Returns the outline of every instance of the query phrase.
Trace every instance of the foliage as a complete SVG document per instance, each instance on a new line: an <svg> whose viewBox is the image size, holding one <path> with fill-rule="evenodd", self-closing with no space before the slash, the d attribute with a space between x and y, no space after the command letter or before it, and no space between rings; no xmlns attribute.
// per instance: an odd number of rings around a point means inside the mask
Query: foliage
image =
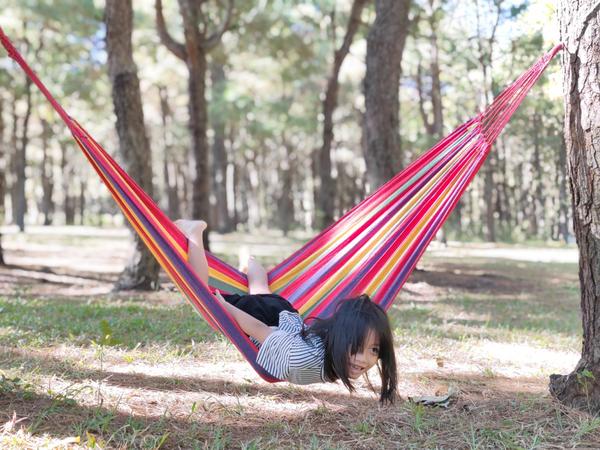
<svg viewBox="0 0 600 450"><path fill-rule="evenodd" d="M321 99L335 49L343 35L351 2L344 0L291 1L281 0L266 2L237 2L233 29L225 34L219 50L211 54L210 64L222 64L225 70L224 94L209 96L210 124L224 123L230 178L236 169L242 178L230 179L229 212L235 211L241 226L254 227L281 225L282 219L301 229L312 227L313 195L313 154L321 143ZM496 93L550 46L544 19L552 7L543 0L511 3L488 0L473 4L451 0L414 1L412 34L405 51L401 88L401 135L408 162L435 142L425 131L419 112L415 78L418 63L423 63L426 90L431 88L427 60L431 52L431 35L435 32L439 47L445 133L479 110L485 89L481 61L486 63L492 92ZM114 123L105 66L104 35L101 6L90 0L79 2L41 0L22 2L7 1L0 22L61 103L114 155L115 149ZM556 155L560 145L561 115L555 87L557 83L555 64L528 98L495 148L501 154L495 177L496 189L504 189L510 199L498 204L500 236L509 241L527 238L558 239L557 209L570 199L558 189L555 179L565 178ZM177 191L184 215L190 200L191 167L188 149L185 66L159 44L154 25L153 2L135 4L134 57L140 69L146 121L151 136L157 201L166 205L166 181L163 176L163 162L171 164L177 181ZM362 128L365 36L374 18L372 4L341 72L339 106L335 114L336 140L332 151L333 176L338 182L337 216L365 194ZM81 223L115 222L116 209L80 157L46 101L36 93L29 155L32 171L40 162L39 121L44 119L52 121L54 164L58 165L60 148L68 147L67 167L54 169L57 187L53 200L59 204L83 188ZM477 178L461 204L464 211L446 227L455 237L475 239L483 236L479 217L483 206L481 177ZM0 61L1 95L18 101L17 115L22 114L23 74L5 59ZM284 170L291 170L293 215L281 219L276 206L284 193ZM176 39L182 39L176 3L165 2L165 18ZM534 134L540 137L542 172L551 174L538 181L532 162ZM498 28L491 46L482 53L477 41L491 35L497 5L501 5ZM29 222L37 221L38 188L29 188ZM165 89L171 116L164 128L158 87ZM527 210L532 191L539 197L539 183L542 197L535 212ZM217 20L213 2L205 2L206 13ZM508 210L523 211L507 219ZM541 121L531 121L532 113L540 114ZM5 110L6 130L12 126Z"/></svg>

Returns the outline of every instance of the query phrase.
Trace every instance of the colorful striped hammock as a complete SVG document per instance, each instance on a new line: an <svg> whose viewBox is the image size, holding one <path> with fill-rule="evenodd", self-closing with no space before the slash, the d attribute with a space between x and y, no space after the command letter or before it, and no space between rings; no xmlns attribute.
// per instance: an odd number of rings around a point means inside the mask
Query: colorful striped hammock
<svg viewBox="0 0 600 450"><path fill-rule="evenodd" d="M400 173L289 257L268 272L271 290L288 299L303 316L322 317L331 313L338 299L365 293L387 310L424 251L452 210L490 151L492 144L533 85L562 45L558 45L538 61L500 94L486 110L460 126ZM270 382L277 381L256 363L257 349L212 295L211 288L232 293L247 292L247 280L245 275L213 255L209 255L210 274L209 287L200 281L187 262L187 240L175 225L106 152L56 101L14 47L0 27L0 40L10 55L23 69L44 94L67 125L82 151L107 186L120 208L173 281L210 325L224 333L245 357L261 377Z"/></svg>

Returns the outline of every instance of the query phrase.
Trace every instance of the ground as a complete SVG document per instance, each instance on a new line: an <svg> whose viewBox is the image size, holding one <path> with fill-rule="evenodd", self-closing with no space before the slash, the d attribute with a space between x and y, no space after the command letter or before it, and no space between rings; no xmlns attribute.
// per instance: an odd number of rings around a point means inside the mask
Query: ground
<svg viewBox="0 0 600 450"><path fill-rule="evenodd" d="M433 245L405 286L390 313L396 337L401 399L391 406L380 406L366 382L352 395L339 384L300 386L264 383L228 342L213 332L165 279L161 290L149 294L110 292L130 249L126 230L38 227L20 235L9 229L2 241L8 266L0 269L0 448L9 448L261 448L365 448L600 448L600 418L565 408L548 397L548 375L570 372L577 362L581 344L576 249L472 244ZM286 255L303 241L263 232L260 237L213 235L213 251L233 261L241 243L267 265ZM449 409L424 407L407 400L413 396L442 394L454 392Z"/></svg>

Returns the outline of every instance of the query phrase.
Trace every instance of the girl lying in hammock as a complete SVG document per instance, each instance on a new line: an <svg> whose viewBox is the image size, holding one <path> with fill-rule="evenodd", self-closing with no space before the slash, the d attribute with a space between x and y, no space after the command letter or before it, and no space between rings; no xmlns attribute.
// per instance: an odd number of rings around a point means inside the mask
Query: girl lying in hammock
<svg viewBox="0 0 600 450"><path fill-rule="evenodd" d="M216 296L241 328L259 347L257 363L276 378L298 384L341 381L350 391L354 390L352 380L366 374L368 370L377 364L381 378L380 402L393 402L397 385L397 375L392 333L386 313L366 295L341 301L332 317L323 320L317 319L306 325L299 314L286 299L270 291L266 270L255 260L250 257L247 270L249 295L222 295L216 290ZM208 285L208 265L203 246L202 234L207 225L204 221L178 220L176 224L188 238L188 261L202 281Z"/></svg>

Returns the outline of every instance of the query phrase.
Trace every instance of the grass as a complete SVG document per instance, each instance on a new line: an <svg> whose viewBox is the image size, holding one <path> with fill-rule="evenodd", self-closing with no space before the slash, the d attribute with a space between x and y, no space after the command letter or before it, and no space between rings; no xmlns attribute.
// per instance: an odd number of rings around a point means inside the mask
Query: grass
<svg viewBox="0 0 600 450"><path fill-rule="evenodd" d="M567 373L575 366L581 338L576 265L461 256L452 249L442 255L429 252L389 313L396 333L402 399L392 406L381 407L366 383L359 383L353 396L338 384L302 386L265 383L258 378L232 345L214 332L176 293L166 290L145 295L85 295L66 295L57 287L34 280L16 279L0 288L0 449L40 448L253 449L310 448L314 449L431 448L510 449L597 447L600 440L600 418L555 404L546 392L549 373ZM458 393L449 409L422 407L406 400L407 396L431 395L451 389ZM36 251L51 253L51 244L66 254L88 238L42 237L35 235ZM274 244L283 255L299 242L278 237L264 240L272 247L263 249L250 240L251 253L268 255ZM219 237L217 251L234 261L234 236ZM94 253L111 248L110 237L94 237ZM28 235L20 235L14 246L28 243Z"/></svg>

